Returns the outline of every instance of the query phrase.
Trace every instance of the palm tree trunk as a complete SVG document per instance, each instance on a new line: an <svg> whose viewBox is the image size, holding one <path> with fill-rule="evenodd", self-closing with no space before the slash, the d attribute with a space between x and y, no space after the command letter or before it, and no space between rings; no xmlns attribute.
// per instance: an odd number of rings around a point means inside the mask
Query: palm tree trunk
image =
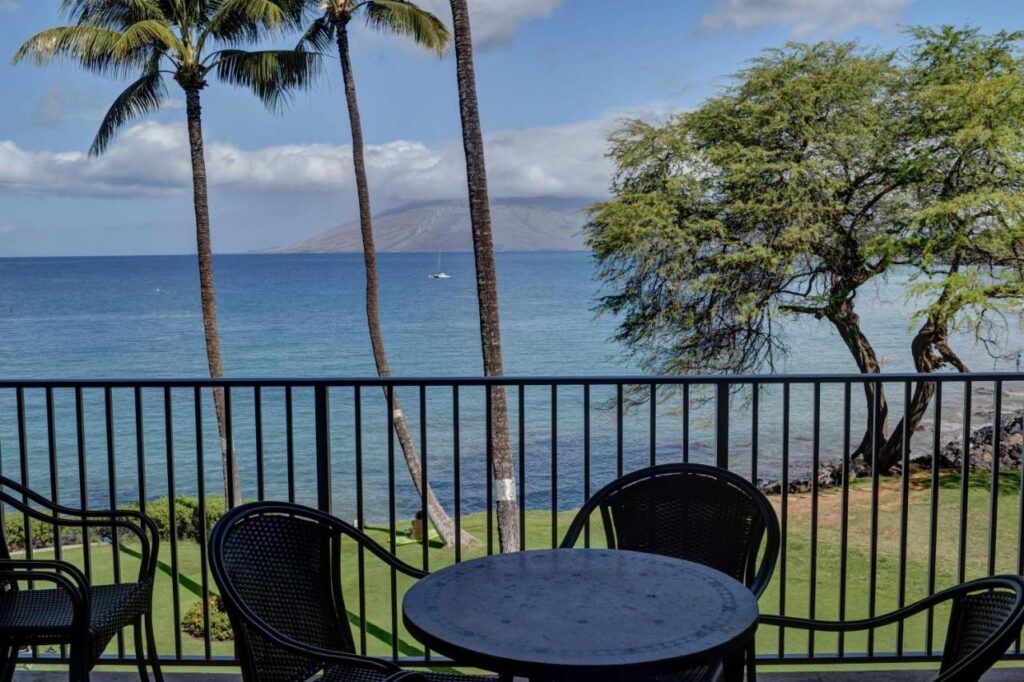
<svg viewBox="0 0 1024 682"><path fill-rule="evenodd" d="M379 282L372 221L372 216L364 157L364 144L348 41L347 28L343 25L337 30L337 39L353 145L353 158L359 208L361 232L366 276L366 312L373 353L378 375L387 378L390 373L381 330L379 312ZM454 523L437 498L429 484L424 488L421 464L403 414L397 393L392 396L394 427L408 468L421 500L426 495L428 517L446 546L453 547L456 542ZM477 545L477 539L462 529L460 540L464 547Z"/></svg>
<svg viewBox="0 0 1024 682"><path fill-rule="evenodd" d="M182 84L186 94L186 108L193 177L194 205L196 220L196 235L202 311L209 370L211 378L221 378L223 374L215 295L206 174L201 117L200 91L203 85L191 84ZM225 492L225 498L232 507L240 504L241 498L237 461L233 456L229 458L224 390L218 387L213 389L215 409L220 440Z"/></svg>
<svg viewBox="0 0 1024 682"><path fill-rule="evenodd" d="M460 107L467 172L469 202L476 269L480 330L484 369L486 376L503 376L503 369L496 274L483 143L477 98L470 21L466 0L451 0ZM499 541L502 553L520 550L514 468L509 433L505 387L495 386L491 390L492 419L490 437L491 459L496 490Z"/></svg>

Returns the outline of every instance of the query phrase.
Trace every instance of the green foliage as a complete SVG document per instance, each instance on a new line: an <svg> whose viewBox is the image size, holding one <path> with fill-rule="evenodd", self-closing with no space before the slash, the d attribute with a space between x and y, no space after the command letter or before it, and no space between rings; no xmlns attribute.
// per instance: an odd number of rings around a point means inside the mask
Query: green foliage
<svg viewBox="0 0 1024 682"><path fill-rule="evenodd" d="M806 313L832 319L860 285L889 268L892 260L882 246L903 200L898 191L907 172L897 156L903 133L893 112L898 76L890 55L864 51L851 44L829 42L771 50L752 63L729 90L695 110L656 126L632 120L611 136L611 156L617 168L612 188L615 199L592 207L586 234L597 258L598 274L612 292L601 301L601 310L622 316L619 338L648 370L663 372L745 372L771 365L788 350L784 338L777 334L772 321L780 314Z"/></svg>
<svg viewBox="0 0 1024 682"><path fill-rule="evenodd" d="M222 599L216 594L210 594L208 601L210 640L220 642L233 640L234 636L227 613L224 607ZM182 616L180 625L182 630L194 638L201 639L205 637L206 627L203 616L203 600L195 602L185 610Z"/></svg>
<svg viewBox="0 0 1024 682"><path fill-rule="evenodd" d="M190 539L205 542L206 538L201 537L201 517L198 497L179 496L175 498L174 523L177 539ZM161 497L147 502L145 514L153 520L157 527L161 539L169 540L171 527L169 498ZM205 530L208 535L215 523L226 512L226 502L224 497L219 495L208 495L205 499ZM125 506L126 509L139 510L137 502Z"/></svg>
<svg viewBox="0 0 1024 682"><path fill-rule="evenodd" d="M757 57L723 93L694 110L658 124L627 120L610 138L610 155L616 167L611 200L592 206L586 234L608 292L599 309L621 317L618 337L647 370L663 372L745 372L771 368L788 349L776 321L782 315L810 315L834 324L863 372L878 369L854 310L858 289L900 265L916 266L924 275L912 289L922 312L943 329L965 324L981 336L984 324L1024 299L1024 220L1024 64L1019 55L1020 34L981 35L977 30L945 28L911 30L913 45L905 53L882 53L847 43L790 44Z"/></svg>
<svg viewBox="0 0 1024 682"><path fill-rule="evenodd" d="M344 0L330 0L326 2L311 0L308 4L320 12L320 16L310 23L299 43L299 48L308 47L317 52L324 52L336 41L340 33L346 31L349 22L357 15L372 29L398 36L410 38L415 43L442 56L446 53L451 39L449 30L439 18L408 0L364 0L360 2L351 2Z"/></svg>
<svg viewBox="0 0 1024 682"><path fill-rule="evenodd" d="M166 95L165 74L170 74L185 90L200 91L211 73L227 83L251 89L271 110L279 110L295 90L303 88L319 75L319 54L297 50L267 50L249 53L238 48L297 26L301 12L301 0L215 0L166 3L153 0L62 0L61 7L70 24L41 31L23 44L12 59L15 64L27 60L41 66L65 58L91 71L123 78L142 72L111 105L90 149L93 155L103 153L119 129L160 108ZM218 49L206 49L214 43Z"/></svg>
<svg viewBox="0 0 1024 682"><path fill-rule="evenodd" d="M8 511L3 514L3 534L9 551L14 552L24 551L26 547L25 518L21 512ZM39 520L29 518L29 531L33 548L39 548L52 547L54 542L54 526ZM77 544L81 542L83 529L64 527L60 530L62 544ZM90 534L96 534L97 530L93 530Z"/></svg>
<svg viewBox="0 0 1024 682"><path fill-rule="evenodd" d="M907 102L912 113L909 121L918 144L913 152L921 180L914 187L916 200L910 230L903 236L903 247L922 275L909 294L922 300L918 315L927 326L947 332L970 331L993 350L1005 325L1005 313L1019 306L1024 297L1024 167L1024 60L1020 57L1024 32L983 35L973 28L914 28L915 43L909 55L906 77Z"/></svg>

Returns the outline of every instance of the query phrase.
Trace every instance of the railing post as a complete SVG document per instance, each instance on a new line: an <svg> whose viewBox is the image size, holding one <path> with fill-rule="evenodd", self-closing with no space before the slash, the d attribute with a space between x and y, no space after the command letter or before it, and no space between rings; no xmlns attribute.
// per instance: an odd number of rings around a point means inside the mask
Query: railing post
<svg viewBox="0 0 1024 682"><path fill-rule="evenodd" d="M729 403L730 383L722 382L716 385L716 465L720 468L729 469Z"/></svg>
<svg viewBox="0 0 1024 682"><path fill-rule="evenodd" d="M325 512L331 512L332 503L330 437L329 390L327 385L317 385L314 390L315 394L315 420L317 475L318 507Z"/></svg>

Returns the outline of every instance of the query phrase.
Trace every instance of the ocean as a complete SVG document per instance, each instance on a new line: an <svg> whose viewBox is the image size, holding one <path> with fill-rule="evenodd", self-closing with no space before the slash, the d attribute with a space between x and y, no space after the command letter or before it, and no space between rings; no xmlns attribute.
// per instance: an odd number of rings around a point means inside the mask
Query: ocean
<svg viewBox="0 0 1024 682"><path fill-rule="evenodd" d="M192 256L0 259L0 375L5 379L62 379L203 378L206 372L196 265ZM214 260L225 374L231 377L372 377L374 370L364 313L362 256L358 254L330 255L220 255ZM500 253L497 257L506 375L618 375L639 373L613 340L617 320L593 313L600 291L587 253ZM383 332L393 375L407 377L481 375L472 254L444 255L445 281L426 278L436 267L436 254L381 254L380 265ZM92 504L136 499L141 482L150 498L166 492L169 474L174 472L178 494L195 492L198 466L191 390L173 390L169 440L161 390L144 391L143 476L139 476L135 413L130 390L112 394L112 438L106 438L103 390L84 391L86 474ZM582 390L560 388L554 438L550 387L527 389L524 440L530 506L576 507L582 497ZM262 395L267 496L315 500L311 395L296 389L293 406L295 475L288 481L284 392L270 388ZM912 302L905 297L908 272L865 287L857 302L864 328L890 372L911 371ZM49 486L47 426L44 391L25 391L25 453L19 439L17 395L0 394L0 464L6 474L19 473L23 454L35 487ZM782 324L791 352L776 370L788 373L856 371L839 337L824 323L800 319ZM367 517L386 516L387 460L384 402L380 390L365 389L361 400ZM484 476L482 392L465 389L460 398L463 511L482 509ZM450 389L430 389L426 409L430 478L443 500L452 505L453 423ZM350 390L331 392L336 506L345 514L354 514L354 399ZM62 389L54 392L54 432L60 495L74 501L79 496L74 391ZM614 392L595 389L592 396L592 489L614 475L614 412L609 402ZM953 339L956 348L974 370L1013 370L1015 353L1024 346L1017 316L1011 316L996 360L966 332ZM257 496L252 391L234 394L236 442L245 496ZM782 429L779 390L764 389L758 471L767 476L778 473ZM811 427L810 388L792 391L791 444L794 473L807 470ZM658 410L656 450L660 461L679 457L683 444L678 397L667 395ZM822 448L826 456L840 452L842 387L822 389ZM649 455L647 408L629 411L624 430L626 467L642 465ZM688 442L694 459L711 457L713 414L695 395ZM207 490L221 490L215 423L206 399L203 428ZM738 397L731 443L738 466L749 466L749 407ZM414 388L400 396L419 444L419 396ZM959 429L957 396L949 391L943 430ZM902 385L890 386L892 412L899 416ZM399 458L397 481L402 499L408 484ZM552 486L551 450L558 452L558 483ZM117 476L111 487L107 463L112 448ZM861 413L859 394L854 394L854 424ZM166 468L169 446L174 466Z"/></svg>

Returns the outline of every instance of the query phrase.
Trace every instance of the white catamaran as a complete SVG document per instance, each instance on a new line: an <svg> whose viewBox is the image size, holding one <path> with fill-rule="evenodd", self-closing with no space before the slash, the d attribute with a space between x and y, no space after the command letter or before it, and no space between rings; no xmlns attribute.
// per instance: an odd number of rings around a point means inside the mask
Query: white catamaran
<svg viewBox="0 0 1024 682"><path fill-rule="evenodd" d="M441 266L442 256L440 248L438 252L437 263L437 270L434 272L429 274L428 277L431 279L448 279L452 277L443 271Z"/></svg>

